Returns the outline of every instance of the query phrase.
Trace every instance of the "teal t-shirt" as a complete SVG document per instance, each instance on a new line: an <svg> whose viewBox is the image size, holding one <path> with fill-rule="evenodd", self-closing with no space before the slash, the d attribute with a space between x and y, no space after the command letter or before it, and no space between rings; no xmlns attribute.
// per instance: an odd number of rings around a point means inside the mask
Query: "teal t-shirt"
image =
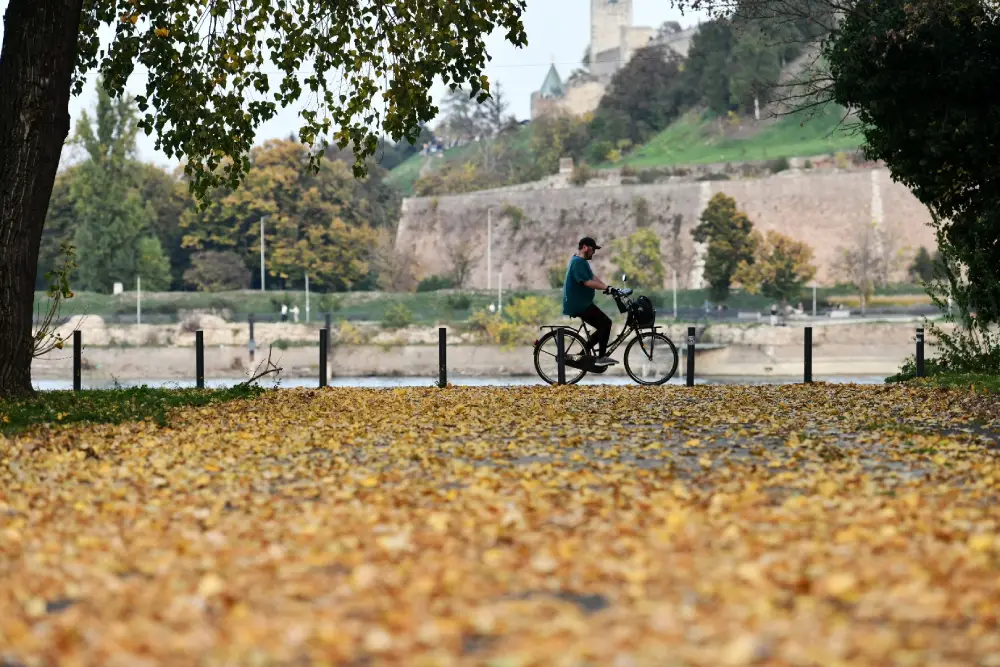
<svg viewBox="0 0 1000 667"><path fill-rule="evenodd" d="M577 316L593 303L596 290L585 286L581 283L592 279L594 275L589 262L578 255L574 255L569 262L563 290L563 314L569 316Z"/></svg>

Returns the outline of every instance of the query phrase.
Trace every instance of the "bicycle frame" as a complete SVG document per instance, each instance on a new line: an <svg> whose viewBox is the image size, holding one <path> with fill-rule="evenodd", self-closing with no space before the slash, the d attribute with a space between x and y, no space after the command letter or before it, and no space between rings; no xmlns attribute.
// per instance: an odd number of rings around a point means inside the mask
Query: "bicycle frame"
<svg viewBox="0 0 1000 667"><path fill-rule="evenodd" d="M651 325L647 327L641 327L631 324L631 316L626 314L626 320L621 331L613 341L609 341L606 354L610 355L623 343L630 338L630 333L634 333L638 337L641 329L649 329L655 332L659 328L655 325ZM614 298L620 312L631 313L631 299L625 295L620 297L616 295ZM575 330L578 334L582 331L585 338L589 343L591 335L586 323L581 321L580 327ZM640 336L639 341L640 346L644 353L649 355Z"/></svg>

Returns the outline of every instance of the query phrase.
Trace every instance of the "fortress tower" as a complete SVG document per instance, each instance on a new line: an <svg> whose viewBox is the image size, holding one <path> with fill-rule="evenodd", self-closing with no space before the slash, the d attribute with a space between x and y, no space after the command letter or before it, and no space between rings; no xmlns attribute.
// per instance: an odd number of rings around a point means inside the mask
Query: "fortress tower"
<svg viewBox="0 0 1000 667"><path fill-rule="evenodd" d="M609 77L620 65L622 38L624 33L632 27L633 15L632 0L591 0L591 39L590 44L591 72L600 78Z"/></svg>

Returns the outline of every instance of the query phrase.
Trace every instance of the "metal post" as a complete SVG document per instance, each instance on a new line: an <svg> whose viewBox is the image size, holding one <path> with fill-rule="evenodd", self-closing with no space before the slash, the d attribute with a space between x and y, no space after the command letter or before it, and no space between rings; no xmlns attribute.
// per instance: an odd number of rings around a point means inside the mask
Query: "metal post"
<svg viewBox="0 0 1000 667"><path fill-rule="evenodd" d="M320 330L319 369L319 388L327 387L327 358L329 346L328 341L329 330L324 328Z"/></svg>
<svg viewBox="0 0 1000 667"><path fill-rule="evenodd" d="M565 363L564 352L565 348L564 341L564 332L562 328L558 328L556 333L557 355L557 384L562 385L566 384Z"/></svg>
<svg viewBox="0 0 1000 667"><path fill-rule="evenodd" d="M686 384L689 388L694 386L695 360L695 343L696 331L695 327L689 327L687 335L687 347L686 370Z"/></svg>
<svg viewBox="0 0 1000 667"><path fill-rule="evenodd" d="M254 327L255 319L252 313L248 315L249 333L249 343L248 341L249 359L253 364L255 357L256 344L254 334Z"/></svg>
<svg viewBox="0 0 1000 667"><path fill-rule="evenodd" d="M260 291L262 292L266 291L265 286L265 223L266 216L262 216L260 220L260 284L261 282Z"/></svg>
<svg viewBox="0 0 1000 667"><path fill-rule="evenodd" d="M141 277L137 276L137 325L141 325Z"/></svg>
<svg viewBox="0 0 1000 667"><path fill-rule="evenodd" d="M196 330L196 385L198 389L204 389L204 339L202 330Z"/></svg>
<svg viewBox="0 0 1000 667"><path fill-rule="evenodd" d="M310 322L310 301L309 280L309 276L307 272L305 275L305 310L306 314L305 318L305 322L308 323Z"/></svg>
<svg viewBox="0 0 1000 667"><path fill-rule="evenodd" d="M446 327L439 327L439 387L443 388L447 387L446 345Z"/></svg>
<svg viewBox="0 0 1000 667"><path fill-rule="evenodd" d="M331 329L332 317L330 313L325 313L325 324L324 328L327 334L328 349L332 349Z"/></svg>
<svg viewBox="0 0 1000 667"><path fill-rule="evenodd" d="M76 329L73 333L73 391L79 391L82 389L82 332Z"/></svg>
<svg viewBox="0 0 1000 667"><path fill-rule="evenodd" d="M677 310L677 273L675 269L673 272L673 315L675 321L678 315Z"/></svg>
<svg viewBox="0 0 1000 667"><path fill-rule="evenodd" d="M917 377L925 377L924 348L924 328L917 328L916 335L916 373Z"/></svg>
<svg viewBox="0 0 1000 667"><path fill-rule="evenodd" d="M810 383L813 381L812 376L812 335L813 331L811 326L805 328L804 368L804 383Z"/></svg>

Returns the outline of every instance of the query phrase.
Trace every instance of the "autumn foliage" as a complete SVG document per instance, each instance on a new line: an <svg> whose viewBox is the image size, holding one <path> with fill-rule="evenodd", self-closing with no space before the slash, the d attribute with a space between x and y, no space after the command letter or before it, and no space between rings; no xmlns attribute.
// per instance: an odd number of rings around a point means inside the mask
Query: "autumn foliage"
<svg viewBox="0 0 1000 667"><path fill-rule="evenodd" d="M6 664L347 665L784 665L995 664L1000 652L996 623L1000 612L1000 465L995 450L1000 410L995 398L955 390L820 385L805 387L566 387L279 391L250 400L192 408L172 415L167 427L144 423L39 430L0 442L0 654Z"/></svg>

